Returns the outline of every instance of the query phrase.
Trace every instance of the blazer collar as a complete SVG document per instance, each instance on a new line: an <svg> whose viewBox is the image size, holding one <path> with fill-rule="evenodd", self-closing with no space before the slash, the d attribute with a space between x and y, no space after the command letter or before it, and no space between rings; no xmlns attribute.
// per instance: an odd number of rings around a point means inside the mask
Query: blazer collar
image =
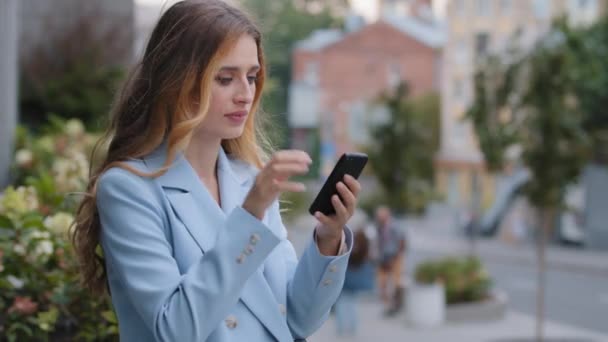
<svg viewBox="0 0 608 342"><path fill-rule="evenodd" d="M178 152L173 161L168 171L157 178L162 187L178 189L184 191L192 191L192 178L193 173L198 180L198 176L182 152ZM248 180L247 175L241 172L236 172L233 168L230 160L223 148L220 148L218 155L218 176L226 179L230 182L234 182L240 185L244 185ZM165 141L154 151L146 157L144 159L150 171L155 171L161 168L164 164L167 157L168 148Z"/></svg>

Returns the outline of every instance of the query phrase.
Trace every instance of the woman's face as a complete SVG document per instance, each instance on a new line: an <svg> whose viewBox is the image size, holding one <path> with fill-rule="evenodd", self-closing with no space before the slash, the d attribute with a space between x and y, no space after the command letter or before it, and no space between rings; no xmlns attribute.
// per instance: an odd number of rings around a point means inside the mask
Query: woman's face
<svg viewBox="0 0 608 342"><path fill-rule="evenodd" d="M210 105L208 114L203 121L198 132L210 138L225 139L231 139L239 137L243 132L245 124L250 112L256 89L257 74L260 68L258 57L258 49L255 40L250 36L245 34L239 38L234 46L220 61L220 69L215 76L212 83Z"/></svg>

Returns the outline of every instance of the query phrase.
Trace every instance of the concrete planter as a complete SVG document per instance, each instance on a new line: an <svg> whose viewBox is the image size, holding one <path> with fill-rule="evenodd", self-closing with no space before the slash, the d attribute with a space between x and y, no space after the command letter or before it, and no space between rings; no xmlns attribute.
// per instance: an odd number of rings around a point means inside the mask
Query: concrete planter
<svg viewBox="0 0 608 342"><path fill-rule="evenodd" d="M447 306L446 313L446 321L451 322L479 322L497 320L502 319L505 315L507 307L508 298L505 292L498 290L494 290L488 299L479 302L469 303L454 304Z"/></svg>
<svg viewBox="0 0 608 342"><path fill-rule="evenodd" d="M433 327L444 323L446 307L445 290L442 283L426 284L415 283L407 289L406 312L408 322L415 326L422 327Z"/></svg>

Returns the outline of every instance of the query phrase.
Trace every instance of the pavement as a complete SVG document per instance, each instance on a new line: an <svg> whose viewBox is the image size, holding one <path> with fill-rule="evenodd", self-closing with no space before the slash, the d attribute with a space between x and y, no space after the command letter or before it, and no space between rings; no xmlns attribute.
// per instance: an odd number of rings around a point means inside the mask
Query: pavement
<svg viewBox="0 0 608 342"><path fill-rule="evenodd" d="M366 342L370 341L385 342L399 341L448 342L498 342L533 341L535 329L535 319L531 316L511 311L510 310L502 320L478 323L446 323L438 327L430 328L418 328L413 326L408 322L405 313L389 319L382 317L382 309L378 301L371 297L363 297L359 302L359 330L355 336L336 337L335 321L333 316L312 336L307 341L312 342L329 342L337 341ZM546 321L545 326L545 341L580 342L608 342L608 335L603 335L586 330Z"/></svg>
<svg viewBox="0 0 608 342"><path fill-rule="evenodd" d="M436 341L465 342L499 342L534 341L535 319L533 315L509 309L504 318L495 321L466 323L456 323L448 322L434 328L422 328L411 326L404 313L389 319L383 317L381 305L374 295L367 295L361 298L358 306L360 327L356 336L337 337L333 315L308 341L310 342L339 341L417 341L432 342ZM409 243L412 251L428 252L432 251L434 255L448 255L469 254L472 248L470 242L458 236L440 221L426 220L407 220ZM604 276L608 274L608 252L593 251L555 246L550 246L547 251L547 263L549 269L558 269ZM497 239L483 239L475 242L475 252L485 260L496 260L504 263L521 264L536 264L535 247L531 243L509 244ZM545 341L576 342L608 342L608 334L545 319ZM313 218L304 216L287 225L290 229L289 236L299 254L310 239L310 234L315 223ZM349 224L354 227L362 223Z"/></svg>

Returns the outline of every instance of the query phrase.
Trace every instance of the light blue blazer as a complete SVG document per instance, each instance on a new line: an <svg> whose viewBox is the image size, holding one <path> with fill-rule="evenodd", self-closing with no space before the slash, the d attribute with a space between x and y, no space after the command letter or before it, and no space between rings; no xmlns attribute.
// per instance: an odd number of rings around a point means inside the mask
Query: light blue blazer
<svg viewBox="0 0 608 342"><path fill-rule="evenodd" d="M341 290L352 244L352 232L344 227L348 253L334 257L322 256L312 238L299 262L281 219L277 201L267 211L262 222L240 207L252 184L257 170L244 162L231 159L220 149L217 169L222 208L216 203L184 156L178 156L169 171L156 179L141 177L121 168L112 168L101 176L97 189L97 204L101 225L101 242L104 253L112 302L118 317L121 341L166 341L177 342L200 341L291 341L309 336L322 325ZM144 172L156 171L165 161L165 148L161 147L145 158L128 162L132 166Z"/></svg>

